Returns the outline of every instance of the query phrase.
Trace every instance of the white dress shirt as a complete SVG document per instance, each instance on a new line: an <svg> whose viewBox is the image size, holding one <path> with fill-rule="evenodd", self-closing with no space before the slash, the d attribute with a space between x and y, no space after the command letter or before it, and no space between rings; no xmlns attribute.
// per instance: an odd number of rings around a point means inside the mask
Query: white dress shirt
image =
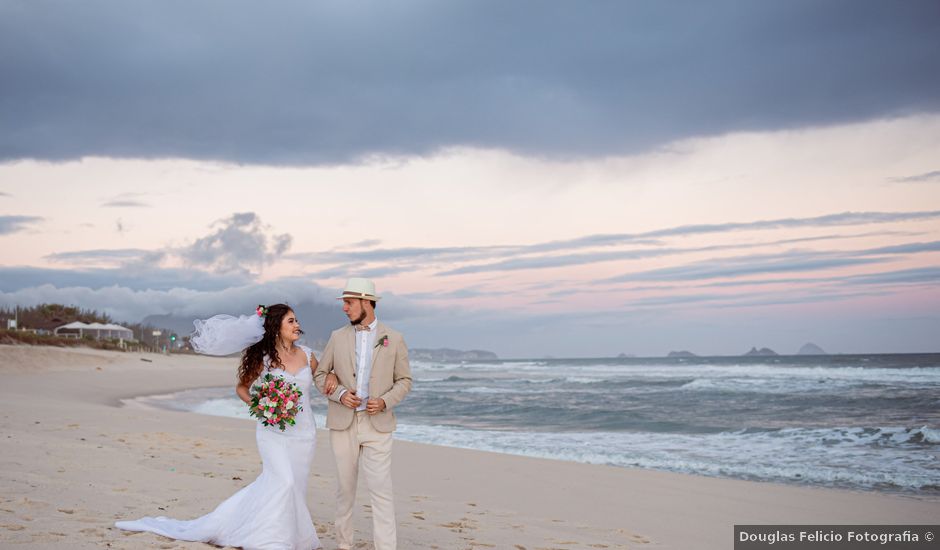
<svg viewBox="0 0 940 550"><path fill-rule="evenodd" d="M356 396L361 399L361 404L357 407L357 411L365 411L369 397L369 379L371 375L372 359L376 335L377 319L374 319L368 326L370 330L366 331L364 330L355 332L356 379L357 383L356 392ZM340 400L345 392L345 388L340 395Z"/></svg>

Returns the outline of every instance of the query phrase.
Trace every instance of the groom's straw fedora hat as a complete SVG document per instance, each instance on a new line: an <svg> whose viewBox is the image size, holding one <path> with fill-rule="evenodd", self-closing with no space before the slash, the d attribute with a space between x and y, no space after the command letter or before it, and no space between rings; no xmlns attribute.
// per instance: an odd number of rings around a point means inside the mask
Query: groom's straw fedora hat
<svg viewBox="0 0 940 550"><path fill-rule="evenodd" d="M365 278L349 278L342 295L336 299L354 298L352 299L362 299L372 301L377 301L382 298L375 293L375 287L373 281Z"/></svg>

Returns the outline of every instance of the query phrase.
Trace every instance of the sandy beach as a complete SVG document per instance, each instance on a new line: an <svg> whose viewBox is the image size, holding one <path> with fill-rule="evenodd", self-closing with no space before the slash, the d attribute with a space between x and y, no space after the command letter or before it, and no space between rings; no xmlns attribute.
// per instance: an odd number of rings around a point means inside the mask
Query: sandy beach
<svg viewBox="0 0 940 550"><path fill-rule="evenodd" d="M235 361L228 359L21 346L0 346L3 452L0 456L0 546L7 548L211 548L205 544L176 542L148 533L127 533L113 528L113 521L151 515L190 518L202 515L256 477L260 469L252 421L125 406L121 400L191 388L230 385L234 380ZM400 548L462 549L499 548L534 550L595 548L726 549L731 547L733 524L837 524L932 523L940 516L940 501L901 496L722 479L519 457L396 441L393 461ZM309 485L309 506L325 548L334 548L332 530L334 467L326 433L321 430ZM356 521L358 548L371 548L368 496L361 486Z"/></svg>

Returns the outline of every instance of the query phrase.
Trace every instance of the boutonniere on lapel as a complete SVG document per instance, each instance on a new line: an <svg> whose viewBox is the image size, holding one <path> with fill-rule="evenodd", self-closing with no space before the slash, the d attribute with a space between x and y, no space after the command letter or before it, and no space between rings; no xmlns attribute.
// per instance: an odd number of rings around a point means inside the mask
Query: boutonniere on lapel
<svg viewBox="0 0 940 550"><path fill-rule="evenodd" d="M375 344L374 348L380 347L378 346L388 347L389 343L389 339L387 335L385 335Z"/></svg>

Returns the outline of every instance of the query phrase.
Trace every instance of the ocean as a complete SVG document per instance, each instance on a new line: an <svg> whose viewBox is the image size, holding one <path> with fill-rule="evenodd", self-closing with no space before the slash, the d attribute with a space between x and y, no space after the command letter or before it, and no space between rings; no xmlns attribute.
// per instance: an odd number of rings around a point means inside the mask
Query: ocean
<svg viewBox="0 0 940 550"><path fill-rule="evenodd" d="M515 360L476 362L413 362L414 390L396 410L399 423L396 437L402 440L528 456L625 467L635 467L720 477L940 497L940 354L812 356ZM249 418L230 386L142 398L148 404L191 412ZM319 427L325 424L326 400L317 399L314 409Z"/></svg>

